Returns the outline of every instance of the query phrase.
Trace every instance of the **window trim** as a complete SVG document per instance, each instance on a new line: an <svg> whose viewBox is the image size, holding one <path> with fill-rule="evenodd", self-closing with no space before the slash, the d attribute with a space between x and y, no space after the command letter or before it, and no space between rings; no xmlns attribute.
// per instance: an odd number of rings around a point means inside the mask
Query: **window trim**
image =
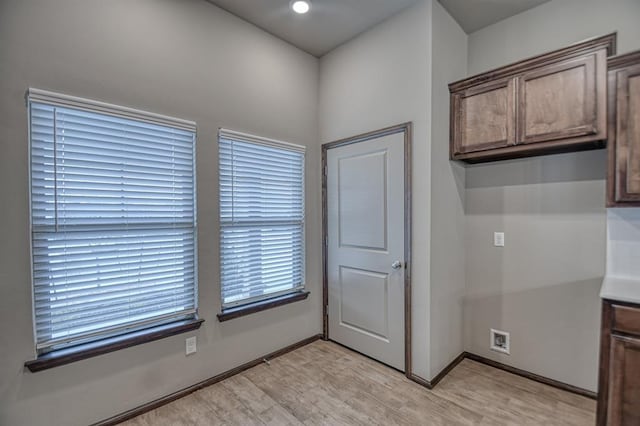
<svg viewBox="0 0 640 426"><path fill-rule="evenodd" d="M179 334L185 333L199 329L205 320L197 317L173 322L127 333L69 347L52 351L25 362L24 366L32 372L36 372L72 363L127 348L162 339Z"/></svg>
<svg viewBox="0 0 640 426"><path fill-rule="evenodd" d="M25 102L28 112L28 130L29 158L28 163L29 185L29 200L30 258L32 321L35 359L25 362L25 366L33 372L58 366L132 346L160 339L177 334L199 329L204 320L198 317L199 303L198 262L197 182L196 146L198 133L196 122L117 105L29 87L25 94ZM174 318L161 318L151 319L147 322L122 327L117 330L109 329L94 332L91 336L101 336L90 340L76 340L57 344L46 349L38 349L38 339L36 323L35 284L33 261L33 225L31 177L31 159L32 143L30 106L32 102L70 108L184 130L193 133L193 198L194 290L194 308ZM85 339L92 339L88 335Z"/></svg>
<svg viewBox="0 0 640 426"><path fill-rule="evenodd" d="M223 298L222 271L220 267L220 283L219 294L221 306L221 312L217 316L220 322L290 303L306 299L309 293L306 289L306 171L306 146L236 131L221 127L218 130L218 154L219 154L220 140L223 138L301 153L302 157L302 233L301 243L302 249L302 282L297 286L283 291L235 301L225 304ZM220 192L218 198L219 244L222 240L222 230ZM218 156L218 179L220 182L220 160ZM221 266L222 258L222 250L220 250L219 259L219 266Z"/></svg>
<svg viewBox="0 0 640 426"><path fill-rule="evenodd" d="M223 322L255 313L275 308L281 306L308 299L310 292L304 290L296 290L277 296L252 302L246 304L223 309L217 316L219 322Z"/></svg>
<svg viewBox="0 0 640 426"><path fill-rule="evenodd" d="M26 93L25 98L27 102L27 107L29 101L33 101L73 108L88 110L97 113L107 114L123 118L138 120L154 124L176 127L188 131L192 131L197 134L197 122L172 117L136 109L68 95L53 92L34 88L29 88Z"/></svg>

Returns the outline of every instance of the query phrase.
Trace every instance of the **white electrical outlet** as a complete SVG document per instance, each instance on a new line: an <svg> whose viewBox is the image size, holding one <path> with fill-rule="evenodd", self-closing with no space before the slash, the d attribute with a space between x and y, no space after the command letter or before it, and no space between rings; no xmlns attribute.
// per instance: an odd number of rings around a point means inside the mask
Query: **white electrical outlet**
<svg viewBox="0 0 640 426"><path fill-rule="evenodd" d="M194 337L190 337L186 339L186 355L189 355L197 352L197 339L194 335Z"/></svg>
<svg viewBox="0 0 640 426"><path fill-rule="evenodd" d="M504 232L494 232L494 246L497 247L504 247L505 245L505 236Z"/></svg>
<svg viewBox="0 0 640 426"><path fill-rule="evenodd" d="M510 354L510 335L508 332L500 331L501 330L490 329L490 348L491 350L507 354Z"/></svg>

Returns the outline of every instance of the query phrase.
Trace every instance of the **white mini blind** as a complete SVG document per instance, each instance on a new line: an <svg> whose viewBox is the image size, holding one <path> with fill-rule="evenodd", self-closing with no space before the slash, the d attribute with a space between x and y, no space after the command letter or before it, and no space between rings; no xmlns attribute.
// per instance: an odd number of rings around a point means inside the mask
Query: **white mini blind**
<svg viewBox="0 0 640 426"><path fill-rule="evenodd" d="M223 308L253 302L304 288L304 167L305 147L266 139L221 129L219 133L219 164L221 245L221 288Z"/></svg>
<svg viewBox="0 0 640 426"><path fill-rule="evenodd" d="M196 224L194 167L195 124L85 100L31 90L29 94L30 127L32 255L36 345L40 353L59 347L92 340L194 315L196 311Z"/></svg>

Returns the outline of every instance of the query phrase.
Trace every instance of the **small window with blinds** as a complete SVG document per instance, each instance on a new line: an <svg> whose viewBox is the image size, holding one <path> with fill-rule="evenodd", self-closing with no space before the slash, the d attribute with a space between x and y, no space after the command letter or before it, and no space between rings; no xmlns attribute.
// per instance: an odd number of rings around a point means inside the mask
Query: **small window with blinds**
<svg viewBox="0 0 640 426"><path fill-rule="evenodd" d="M223 309L247 304L295 292L304 289L304 170L305 147L221 129L219 135L220 233L221 261L221 296Z"/></svg>
<svg viewBox="0 0 640 426"><path fill-rule="evenodd" d="M195 123L67 96L31 89L28 96L30 126L31 210L33 292L36 345L38 353L118 335L195 316L197 306L196 265L196 223L194 165Z"/></svg>

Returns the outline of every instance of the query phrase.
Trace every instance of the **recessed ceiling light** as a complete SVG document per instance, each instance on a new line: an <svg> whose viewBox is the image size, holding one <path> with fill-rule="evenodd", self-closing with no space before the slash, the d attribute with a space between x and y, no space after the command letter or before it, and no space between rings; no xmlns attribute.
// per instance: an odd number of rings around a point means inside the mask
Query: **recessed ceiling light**
<svg viewBox="0 0 640 426"><path fill-rule="evenodd" d="M290 3L290 5L291 9L295 12L299 14L303 14L307 13L310 9L311 5L309 0L295 0Z"/></svg>

